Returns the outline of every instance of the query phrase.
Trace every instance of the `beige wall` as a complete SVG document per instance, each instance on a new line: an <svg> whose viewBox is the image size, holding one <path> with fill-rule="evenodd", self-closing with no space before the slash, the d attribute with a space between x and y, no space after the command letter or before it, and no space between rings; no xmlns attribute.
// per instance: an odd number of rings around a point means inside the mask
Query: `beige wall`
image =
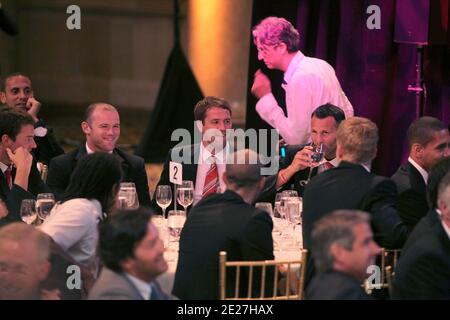
<svg viewBox="0 0 450 320"><path fill-rule="evenodd" d="M214 95L222 97L230 101L233 107L233 119L236 124L243 124L245 119L246 97L247 93L248 55L250 42L250 26L252 10L252 0L189 0L187 8L187 24L188 56L195 74L205 95Z"/></svg>
<svg viewBox="0 0 450 320"><path fill-rule="evenodd" d="M136 107L149 109L153 107L168 57L173 44L173 0L0 0L6 4L16 5L21 33L14 39L0 32L0 62L3 74L18 70L29 74L33 81L37 98L45 102L75 104L84 104L94 101L107 101L121 107ZM233 119L237 124L244 123L247 89L248 56L250 41L250 27L252 0L180 0L182 44L204 94L221 96L230 101L234 109ZM66 25L66 7L75 2L81 7L81 30L67 30Z"/></svg>
<svg viewBox="0 0 450 320"><path fill-rule="evenodd" d="M75 2L81 7L81 30L67 30L66 25L66 8L75 1L54 0L26 1L22 0L18 3L20 32L17 38L17 68L31 76L37 96L43 101L55 103L83 104L95 101L107 101L122 107L152 108L158 91L166 62L173 45L173 0L137 0L133 1L111 0L79 0ZM181 1L182 16L181 25L183 46L185 42L185 16L183 12L186 1ZM4 69L8 72L14 70L14 64L8 63Z"/></svg>

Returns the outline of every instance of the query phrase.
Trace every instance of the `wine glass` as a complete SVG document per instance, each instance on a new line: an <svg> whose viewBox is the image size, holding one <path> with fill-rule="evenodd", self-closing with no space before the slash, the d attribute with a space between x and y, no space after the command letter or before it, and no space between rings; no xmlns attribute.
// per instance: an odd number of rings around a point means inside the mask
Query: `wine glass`
<svg viewBox="0 0 450 320"><path fill-rule="evenodd" d="M43 220L44 220L49 216L52 209L55 203L55 199L53 194L51 193L41 193L37 195L36 205L38 216Z"/></svg>
<svg viewBox="0 0 450 320"><path fill-rule="evenodd" d="M120 189L118 195L119 202L122 208L131 209L135 209L139 207L139 202L135 186L136 185L132 182L122 182L124 183L120 183Z"/></svg>
<svg viewBox="0 0 450 320"><path fill-rule="evenodd" d="M309 170L309 172L307 180L302 180L298 183L302 186L306 186L309 182L311 178L312 172L314 167L316 167L320 165L324 157L323 146L322 142L320 145L313 145L313 152L311 155L311 159L312 161Z"/></svg>
<svg viewBox="0 0 450 320"><path fill-rule="evenodd" d="M186 220L186 212L182 210L169 210L168 214L167 227L169 231L169 235L170 239L174 239L175 242L179 241L179 239L181 232Z"/></svg>
<svg viewBox="0 0 450 320"><path fill-rule="evenodd" d="M302 203L302 199L299 197L290 197L286 199L284 204L286 216L288 221L293 226L293 230L295 233L295 229L296 225L301 224Z"/></svg>
<svg viewBox="0 0 450 320"><path fill-rule="evenodd" d="M193 183L194 182L186 180L188 181L182 181L182 183L177 189L177 200L180 205L184 207L184 211L187 211L187 207L193 203L194 197L194 190Z"/></svg>
<svg viewBox="0 0 450 320"><path fill-rule="evenodd" d="M262 210L267 212L272 218L273 216L272 204L269 202L258 202L256 203L255 204L255 208L258 208Z"/></svg>
<svg viewBox="0 0 450 320"><path fill-rule="evenodd" d="M36 201L33 199L25 199L21 201L20 214L22 220L29 225L33 224L37 217L36 206Z"/></svg>
<svg viewBox="0 0 450 320"><path fill-rule="evenodd" d="M163 216L165 219L165 212L168 206L171 204L172 200L172 191L171 186L167 185L160 185L157 187L156 194L156 201L158 205L162 208Z"/></svg>

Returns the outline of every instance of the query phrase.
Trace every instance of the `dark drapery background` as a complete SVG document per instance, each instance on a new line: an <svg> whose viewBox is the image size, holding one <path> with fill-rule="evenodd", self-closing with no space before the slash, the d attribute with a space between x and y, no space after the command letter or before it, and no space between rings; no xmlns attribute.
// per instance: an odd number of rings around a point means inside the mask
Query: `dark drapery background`
<svg viewBox="0 0 450 320"><path fill-rule="evenodd" d="M269 15L283 16L297 26L301 36L301 49L304 54L326 60L334 67L343 88L354 107L356 115L371 118L380 128L380 139L378 156L374 163L374 171L384 175L391 175L407 155L406 131L411 122L416 118L415 103L415 96L407 92L407 87L415 80L416 50L415 45L394 43L394 31L396 19L396 1L392 0L286 0L278 3L268 0L257 0L253 5L252 26ZM427 87L428 97L423 114L434 116L450 124L450 51L446 45L431 45L424 48L424 79ZM247 101L246 128L268 128L267 124L259 118L255 110L256 101L249 93ZM366 25L369 16L366 12L369 5L378 5L381 10L381 30L369 30ZM269 73L275 97L284 108L284 92L280 87L282 76L281 72L273 71ZM250 51L249 76L249 89L251 86L254 72L259 68L264 68L263 63L257 61L256 47L252 45Z"/></svg>

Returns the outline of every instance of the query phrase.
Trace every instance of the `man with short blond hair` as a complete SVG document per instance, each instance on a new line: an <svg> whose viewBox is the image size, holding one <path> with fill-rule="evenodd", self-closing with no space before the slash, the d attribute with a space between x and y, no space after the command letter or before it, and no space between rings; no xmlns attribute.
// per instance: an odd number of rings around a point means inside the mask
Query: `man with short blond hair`
<svg viewBox="0 0 450 320"><path fill-rule="evenodd" d="M47 278L50 271L50 264L49 260L50 250L50 238L33 227L22 223L12 223L7 226L0 228L0 300L36 300L41 298L40 284Z"/></svg>
<svg viewBox="0 0 450 320"><path fill-rule="evenodd" d="M86 118L81 124L82 130L86 137L86 142L82 143L78 148L69 153L53 158L50 164L47 181L48 186L52 188L58 198L61 199L69 182L71 174L77 163L84 155L99 152L111 153L117 156L122 166L124 182L133 182L135 185L140 205L146 206L150 206L150 198L144 160L140 157L128 153L117 147L117 142L120 136L120 117L116 108L108 103L99 102L89 105L86 111Z"/></svg>

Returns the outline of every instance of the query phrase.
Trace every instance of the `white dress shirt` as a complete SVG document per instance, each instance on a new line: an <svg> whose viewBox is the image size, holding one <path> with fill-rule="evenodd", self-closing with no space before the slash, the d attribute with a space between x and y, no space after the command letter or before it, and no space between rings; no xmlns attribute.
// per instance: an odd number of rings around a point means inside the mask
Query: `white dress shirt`
<svg viewBox="0 0 450 320"><path fill-rule="evenodd" d="M284 79L287 85L282 85L286 92L286 100L287 118L281 107L279 107L275 98L271 92L260 98L256 106L256 110L263 120L279 131L279 134L283 137L287 144L304 144L310 141L310 124L312 112L318 107L326 103L330 103L339 107L345 112L346 118L353 116L353 108L343 91L333 68L326 61L319 59L305 56L299 51L291 61L284 75Z"/></svg>
<svg viewBox="0 0 450 320"><path fill-rule="evenodd" d="M139 292L145 301L146 300L150 300L152 289L151 284L148 283L142 280L135 277L128 273L124 273L126 277L130 280Z"/></svg>
<svg viewBox="0 0 450 320"><path fill-rule="evenodd" d="M423 178L425 183L425 185L427 185L428 177L428 172L424 169L416 162L410 157L409 156L408 160L411 164L412 165L417 169Z"/></svg>
<svg viewBox="0 0 450 320"><path fill-rule="evenodd" d="M199 161L197 169L196 182L194 192L194 206L202 198L204 186L205 181L207 173L211 165L211 152L203 146L201 142L200 147ZM226 170L226 159L229 152L229 145L227 144L223 150L215 155L217 168L218 168L218 175L220 186L219 192L225 192L226 186L222 178L223 174Z"/></svg>

